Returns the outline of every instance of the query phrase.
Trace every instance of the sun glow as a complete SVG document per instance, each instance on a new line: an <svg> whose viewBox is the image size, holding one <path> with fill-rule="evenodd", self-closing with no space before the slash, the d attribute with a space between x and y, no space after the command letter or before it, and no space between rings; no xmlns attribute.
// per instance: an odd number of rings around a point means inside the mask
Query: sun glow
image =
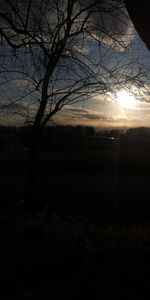
<svg viewBox="0 0 150 300"><path fill-rule="evenodd" d="M131 109L135 107L136 105L136 100L134 96L132 95L131 95L125 91L121 90L123 91L118 91L117 94L117 103L121 108L126 109Z"/></svg>

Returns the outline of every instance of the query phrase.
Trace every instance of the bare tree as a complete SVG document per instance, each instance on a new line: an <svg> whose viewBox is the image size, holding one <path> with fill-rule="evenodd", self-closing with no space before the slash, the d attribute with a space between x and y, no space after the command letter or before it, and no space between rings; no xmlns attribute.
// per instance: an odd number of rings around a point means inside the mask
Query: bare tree
<svg viewBox="0 0 150 300"><path fill-rule="evenodd" d="M115 93L116 90L122 87L128 87L139 82L143 73L143 68L137 61L132 59L128 50L128 45L130 42L132 29L122 1L97 0L3 0L1 5L0 20L1 53L0 58L0 74L1 96L1 110L6 111L11 109L13 113L25 117L26 121L33 125L32 148L34 148L40 131L51 119L54 115L62 109L65 105L87 100L96 94L106 95Z"/></svg>
<svg viewBox="0 0 150 300"><path fill-rule="evenodd" d="M136 82L141 74L141 68L136 61L129 61L123 51L127 46L130 40L128 28L129 28L129 21L125 11L122 1L114 1L104 0L100 1L76 0L22 0L4 0L0 15L1 55L0 59L1 65L1 83L4 100L0 107L4 109L10 109L25 116L27 121L33 124L34 132L45 126L53 116L67 104L71 104L88 99L95 94L102 94L113 93L121 86L125 86L131 82ZM6 92L6 83L9 88ZM117 56L119 51L119 59Z"/></svg>

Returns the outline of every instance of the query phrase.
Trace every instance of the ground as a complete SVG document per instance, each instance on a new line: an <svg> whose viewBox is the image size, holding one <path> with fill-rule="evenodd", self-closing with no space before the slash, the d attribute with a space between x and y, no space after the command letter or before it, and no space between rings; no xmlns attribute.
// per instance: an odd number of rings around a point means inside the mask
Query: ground
<svg viewBox="0 0 150 300"><path fill-rule="evenodd" d="M1 206L0 219L1 225L0 229L1 299L9 300L14 299L76 299L80 296L85 298L90 297L94 299L145 299L144 293L149 292L150 276L150 223L149 184L150 180L149 167L149 147L131 147L119 146L117 140L114 145L100 149L83 150L63 150L39 151L38 155L35 180L35 193L38 204L37 209L34 214L25 210L25 197L27 169L27 153L1 153Z"/></svg>

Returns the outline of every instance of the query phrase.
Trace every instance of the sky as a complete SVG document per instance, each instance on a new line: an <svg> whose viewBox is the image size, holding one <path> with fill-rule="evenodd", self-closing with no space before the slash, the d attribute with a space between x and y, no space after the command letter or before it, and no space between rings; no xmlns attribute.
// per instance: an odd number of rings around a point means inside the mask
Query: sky
<svg viewBox="0 0 150 300"><path fill-rule="evenodd" d="M130 20L128 24L122 20L112 26L112 24L109 18L105 17L103 26L107 28L110 33L116 32L116 28L120 28L120 34L121 40L125 45L125 49L116 43L112 48L112 39L107 37L102 38L104 44L102 50L107 53L106 58L103 61L103 65L111 67L116 64L119 68L124 61L124 65L128 61L129 57L134 63L130 65L130 72L132 71L134 76L137 60L142 67L145 72L146 72L142 78L142 82L140 86L134 80L127 88L127 84L123 87L114 90L113 93L108 92L105 95L97 93L85 101L81 99L81 102L64 106L62 110L54 116L52 120L53 124L82 125L93 126L97 128L139 127L144 126L150 127L150 75L150 53L141 39L133 27ZM28 104L30 101L30 88L28 85L29 96L26 97L26 102L17 101L9 108L4 110L6 99L15 99L17 93L18 100L27 88L25 80L15 78L11 77L12 80L5 87L1 83L4 78L0 76L0 124L11 125L20 125L24 124L24 108L27 108ZM93 58L95 55L95 60L98 59L98 49L89 43L90 47L84 48L85 54L88 50ZM96 15L94 16L97 26L102 26L102 20ZM0 47L0 54L5 56L7 60L7 52L5 47ZM35 106L31 103L30 108L31 112L34 112ZM30 64L29 60L24 62L29 69ZM87 3L90 0L83 0ZM107 52L107 47L110 50Z"/></svg>
<svg viewBox="0 0 150 300"><path fill-rule="evenodd" d="M137 33L138 32L134 32L134 37L132 41L132 45L129 45L140 62L144 64L147 68L147 74L145 79L147 82L144 88L135 88L134 82L130 89L122 89L117 91L117 95L113 97L109 95L97 95L84 102L84 101L75 105L67 106L56 116L54 118L54 122L62 124L88 125L93 126L97 128L118 128L141 127L150 127L150 93L149 86L150 64L150 53L149 51Z"/></svg>

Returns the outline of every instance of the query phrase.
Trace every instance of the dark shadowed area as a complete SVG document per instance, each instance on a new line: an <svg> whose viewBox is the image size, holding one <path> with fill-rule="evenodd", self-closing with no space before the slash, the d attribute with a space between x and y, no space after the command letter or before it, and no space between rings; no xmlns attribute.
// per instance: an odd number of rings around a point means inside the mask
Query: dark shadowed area
<svg viewBox="0 0 150 300"><path fill-rule="evenodd" d="M75 299L80 296L106 299L111 298L120 299L142 299L144 293L148 292L150 273L150 224L149 220L150 206L149 198L150 166L149 156L150 150L150 128L129 129L125 133L118 130L105 130L97 132L91 127L57 126L59 127L49 127L44 130L38 145L38 157L36 166L34 186L34 194L37 204L33 214L26 208L24 198L26 188L27 160L27 152L30 128L7 128L3 127L0 129L1 149L0 159L1 163L0 177L1 183L1 209L0 218L1 226L0 235L1 245L0 249L1 255L1 278L2 286L1 291L2 299L71 299Z"/></svg>
<svg viewBox="0 0 150 300"><path fill-rule="evenodd" d="M142 1L142 6L140 1L135 5L136 4L132 1L128 0L124 0L127 10L132 20L136 30L137 30L147 47L150 49L150 45L149 26L149 4L147 0Z"/></svg>

